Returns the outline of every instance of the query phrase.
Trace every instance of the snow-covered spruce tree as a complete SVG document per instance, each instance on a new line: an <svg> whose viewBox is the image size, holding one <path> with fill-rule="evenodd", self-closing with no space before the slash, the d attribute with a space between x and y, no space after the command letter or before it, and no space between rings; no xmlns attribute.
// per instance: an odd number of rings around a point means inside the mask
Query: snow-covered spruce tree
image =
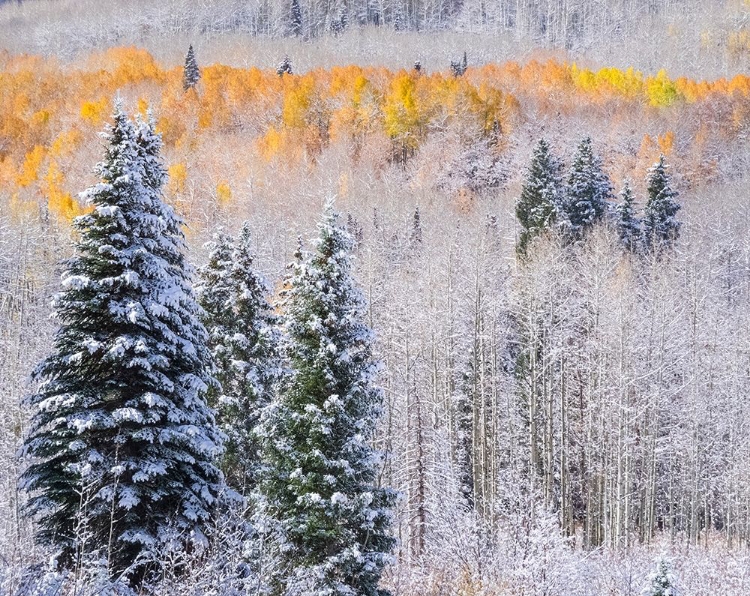
<svg viewBox="0 0 750 596"><path fill-rule="evenodd" d="M643 228L643 238L647 249L655 251L669 247L678 239L681 223L675 218L681 206L676 200L678 193L672 188L663 154L659 159L649 170L647 177L647 190L648 198L644 209Z"/></svg>
<svg viewBox="0 0 750 596"><path fill-rule="evenodd" d="M289 74L289 75L293 74L291 61L288 56L285 56L281 63L279 65L276 72L279 76L283 76L285 74Z"/></svg>
<svg viewBox="0 0 750 596"><path fill-rule="evenodd" d="M659 557L656 562L656 569L648 576L646 584L642 592L643 596L677 596L677 591L675 585L675 578L671 571L669 563L665 557Z"/></svg>
<svg viewBox="0 0 750 596"><path fill-rule="evenodd" d="M200 70L198 66L193 47L194 46L190 45L186 56L183 77L183 87L185 91L195 87L201 78Z"/></svg>
<svg viewBox="0 0 750 596"><path fill-rule="evenodd" d="M287 283L283 304L284 349L289 371L278 398L266 411L260 428L263 441L264 468L261 473L261 516L267 526L275 527L283 539L278 554L282 571L272 582L273 595L347 595L380 596L388 593L377 586L395 540L388 533L395 492L376 486L380 458L369 444L381 410L382 392L373 385L377 367L371 353L372 333L364 323L364 301L352 278L350 257L351 239L338 222L331 201L327 201L315 253L309 256L300 250Z"/></svg>
<svg viewBox="0 0 750 596"><path fill-rule="evenodd" d="M563 230L570 239L580 239L589 227L603 218L606 213L612 194L612 184L607 174L603 171L601 158L594 154L591 139L587 137L582 140L577 149L568 179L563 202L563 216L560 222Z"/></svg>
<svg viewBox="0 0 750 596"><path fill-rule="evenodd" d="M453 414L455 427L454 431L455 437L454 442L456 475L461 496L465 499L465 506L469 509L473 509L475 504L474 482L474 431L473 433L475 404L477 398L476 393L477 372L474 366L476 359L476 342L473 342L462 371L460 372L455 392L453 398Z"/></svg>
<svg viewBox="0 0 750 596"><path fill-rule="evenodd" d="M465 51L461 60L457 61L451 61L450 66L451 71L454 77L461 77L466 72L468 65L467 58L467 54Z"/></svg>
<svg viewBox="0 0 750 596"><path fill-rule="evenodd" d="M625 248L632 252L637 251L641 238L641 223L635 212L635 201L634 194L629 181L626 180L620 193L620 201L616 207L616 226L620 240Z"/></svg>
<svg viewBox="0 0 750 596"><path fill-rule="evenodd" d="M164 540L173 540L176 533L200 543L203 523L208 520L223 477L213 461L221 452L221 437L203 395L214 381L208 372L210 354L189 279L191 271L185 259L180 220L162 200L161 188L166 175L159 158L160 141L151 121L134 126L117 103L104 161L95 168L102 181L82 194L94 207L93 213L78 218L73 224L80 235L75 256L66 262L62 290L55 298L54 312L60 324L52 354L37 367L35 377L41 381L38 392L27 399L34 412L22 452L29 462L20 483L30 494L28 512L38 520L38 539L60 552L59 562L68 568L90 553L99 552L106 560L111 577L131 570L136 581L148 570L148 565L133 569ZM80 526L86 527L86 545L78 540Z"/></svg>
<svg viewBox="0 0 750 596"><path fill-rule="evenodd" d="M254 432L262 411L271 401L274 383L279 379L278 336L275 313L266 298L271 288L255 268L249 224L245 223L236 242L226 234L220 233L215 236L207 265L201 268L196 292L204 312L203 320L209 335L208 343L216 366L215 375L222 388L209 390L209 402L217 410L220 427L228 438L223 463L227 484L242 494L249 494L255 487L260 455L258 439Z"/></svg>
<svg viewBox="0 0 750 596"><path fill-rule="evenodd" d="M303 23L301 6L299 0L291 0L290 13L290 27L292 35L298 37L302 35L303 31Z"/></svg>
<svg viewBox="0 0 750 596"><path fill-rule="evenodd" d="M519 236L517 248L519 253L525 253L529 243L532 239L551 227L556 220L561 200L561 162L551 153L549 145L545 139L541 139L534 150L532 159L525 178L520 197L516 203L515 212L522 229Z"/></svg>
<svg viewBox="0 0 750 596"><path fill-rule="evenodd" d="M415 209L412 219L412 222L409 234L409 241L411 246L417 246L421 245L423 238L421 218L419 207L417 206Z"/></svg>

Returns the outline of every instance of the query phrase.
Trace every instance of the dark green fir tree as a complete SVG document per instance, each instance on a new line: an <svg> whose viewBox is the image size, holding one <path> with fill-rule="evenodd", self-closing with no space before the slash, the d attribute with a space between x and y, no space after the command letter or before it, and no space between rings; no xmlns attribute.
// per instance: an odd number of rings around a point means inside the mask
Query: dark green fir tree
<svg viewBox="0 0 750 596"><path fill-rule="evenodd" d="M551 153L549 145L545 140L541 138L534 150L533 156L525 177L520 197L517 201L515 209L516 215L521 227L517 247L519 254L525 254L531 240L553 226L557 219L561 200L561 162Z"/></svg>
<svg viewBox="0 0 750 596"><path fill-rule="evenodd" d="M275 385L280 374L276 317L267 299L271 289L255 267L250 228L246 222L236 241L226 234L219 233L214 236L208 263L201 268L196 291L204 313L203 320L209 335L208 343L215 363L215 375L221 387L209 392L210 403L217 410L220 427L227 437L223 468L228 484L241 494L248 495L254 490L260 457L258 437L254 434L261 412L271 402Z"/></svg>
<svg viewBox="0 0 750 596"><path fill-rule="evenodd" d="M56 548L61 566L74 567L86 556L105 560L110 577L128 574L137 582L158 563L157 550L166 542L193 541L200 544L223 478L214 463L221 451L221 435L204 398L207 388L215 383L209 372L211 359L190 281L191 270L185 259L181 221L162 199L161 188L166 176L159 155L161 141L150 122L131 123L118 103L103 162L95 169L101 181L83 194L95 209L74 222L79 235L74 256L64 266L62 291L55 297L54 310L59 325L52 353L35 369L40 388L27 400L34 413L22 452L29 461L20 481L30 495L27 511L38 519L38 539Z"/></svg>
<svg viewBox="0 0 750 596"><path fill-rule="evenodd" d="M283 346L289 372L277 400L267 409L262 424L264 467L261 482L261 517L266 527L274 527L282 539L277 554L281 569L272 586L272 594L341 595L383 596L388 593L377 586L394 541L388 532L395 495L390 489L378 487L379 454L371 446L375 425L381 413L382 392L373 384L378 365L372 354L372 331L364 324L365 303L353 280L350 259L352 240L339 224L331 202L327 202L314 254L306 255L300 250L287 284L283 305Z"/></svg>
<svg viewBox="0 0 750 596"><path fill-rule="evenodd" d="M612 196L612 183L603 169L601 158L593 152L591 139L587 137L579 145L569 175L564 199L562 203L563 207L559 223L567 236L571 239L580 239L591 226L602 220L606 213Z"/></svg>
<svg viewBox="0 0 750 596"><path fill-rule="evenodd" d="M659 159L649 170L647 178L647 190L648 198L645 206L643 224L644 242L647 249L656 252L671 247L678 238L681 224L676 217L677 212L681 209L681 205L675 200L678 194L672 187L671 180L668 174L663 154Z"/></svg>
<svg viewBox="0 0 750 596"><path fill-rule="evenodd" d="M282 77L285 73L289 75L293 74L292 65L291 61L287 55L284 58L277 68L277 74Z"/></svg>
<svg viewBox="0 0 750 596"><path fill-rule="evenodd" d="M660 557L656 562L656 568L648 577L645 588L642 592L643 596L679 596L675 584L675 578L670 568L670 565L666 558Z"/></svg>
<svg viewBox="0 0 750 596"><path fill-rule="evenodd" d="M183 75L183 87L185 91L195 88L201 77L201 73L197 63L194 50L192 45L190 45L186 56Z"/></svg>
<svg viewBox="0 0 750 596"><path fill-rule="evenodd" d="M303 19L301 6L299 0L291 0L290 15L290 26L292 35L298 37L302 35L303 31Z"/></svg>
<svg viewBox="0 0 750 596"><path fill-rule="evenodd" d="M637 251L641 240L641 223L636 214L635 207L635 197L630 182L626 180L620 193L620 201L615 208L616 214L616 218L615 223L620 240L625 248L632 252Z"/></svg>

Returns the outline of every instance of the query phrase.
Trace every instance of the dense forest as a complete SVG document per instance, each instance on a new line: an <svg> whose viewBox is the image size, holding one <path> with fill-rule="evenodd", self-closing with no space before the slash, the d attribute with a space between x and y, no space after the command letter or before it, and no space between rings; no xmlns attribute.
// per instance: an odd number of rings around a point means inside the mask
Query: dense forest
<svg viewBox="0 0 750 596"><path fill-rule="evenodd" d="M0 7L0 146L0 594L198 594L586 595L745 594L750 586L750 238L747 198L750 163L749 4L741 2L436 2L256 2L102 4L26 0Z"/></svg>

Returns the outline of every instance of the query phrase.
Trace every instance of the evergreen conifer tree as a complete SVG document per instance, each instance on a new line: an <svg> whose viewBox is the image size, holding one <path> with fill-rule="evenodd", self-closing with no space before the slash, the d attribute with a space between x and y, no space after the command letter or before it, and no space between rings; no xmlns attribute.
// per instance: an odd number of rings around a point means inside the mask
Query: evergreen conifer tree
<svg viewBox="0 0 750 596"><path fill-rule="evenodd" d="M659 159L649 170L647 178L647 188L648 198L645 206L643 224L644 239L647 249L656 251L669 247L678 239L681 223L676 219L676 215L682 206L675 200L678 194L672 187L663 154Z"/></svg>
<svg viewBox="0 0 750 596"><path fill-rule="evenodd" d="M348 15L346 7L342 6L339 9L336 17L331 19L330 25L330 29L333 35L337 36L343 32L346 28L348 21Z"/></svg>
<svg viewBox="0 0 750 596"><path fill-rule="evenodd" d="M612 197L612 184L607 174L603 171L601 158L594 154L591 140L588 136L579 144L569 176L565 196L562 203L564 215L560 222L565 232L573 239L580 239L587 229L603 218L607 211L609 202Z"/></svg>
<svg viewBox="0 0 750 596"><path fill-rule="evenodd" d="M531 163L526 174L520 197L516 204L516 215L522 228L519 238L517 248L520 254L525 253L530 241L535 237L551 227L557 219L561 196L561 165L558 159L551 153L549 144L542 138L535 147Z"/></svg>
<svg viewBox="0 0 750 596"><path fill-rule="evenodd" d="M635 213L635 201L632 189L628 180L626 180L620 193L620 202L616 207L616 225L619 237L624 247L631 251L636 251L639 245L641 237L641 223Z"/></svg>
<svg viewBox="0 0 750 596"><path fill-rule="evenodd" d="M293 74L291 61L288 56L285 56L283 60L277 69L277 73L279 76L283 76L283 74L289 74L289 75Z"/></svg>
<svg viewBox="0 0 750 596"><path fill-rule="evenodd" d="M454 398L455 442L455 462L457 479L459 484L459 490L469 509L473 509L475 500L474 489L474 460L473 431L476 373L473 366L473 353L470 353L464 369L459 377ZM472 351L477 347L473 344Z"/></svg>
<svg viewBox="0 0 750 596"><path fill-rule="evenodd" d="M189 278L191 271L185 259L180 220L161 198L161 187L166 176L159 157L161 143L151 121L134 126L117 104L104 161L95 168L102 181L82 194L94 207L93 212L77 219L74 225L79 234L75 256L65 263L62 291L55 297L54 310L60 326L54 340L54 352L37 367L35 377L41 381L38 392L27 399L34 412L22 452L29 462L20 480L30 494L28 512L38 518L38 539L57 548L63 566L73 566L86 555L105 557L110 576L130 571L138 582L148 568L142 565L162 542L180 536L202 542L202 527L209 518L223 478L213 462L221 450L221 436L203 394L215 382L209 374L210 356Z"/></svg>
<svg viewBox="0 0 750 596"><path fill-rule="evenodd" d="M297 37L301 36L303 31L302 12L299 0L291 0L290 19L291 31L292 35Z"/></svg>
<svg viewBox="0 0 750 596"><path fill-rule="evenodd" d="M400 3L395 3L393 10L393 27L395 31L402 31L407 29L404 19L402 8Z"/></svg>
<svg viewBox="0 0 750 596"><path fill-rule="evenodd" d="M409 235L409 241L412 246L417 246L421 245L423 237L422 232L421 216L420 212L419 207L416 207L412 218L412 223Z"/></svg>
<svg viewBox="0 0 750 596"><path fill-rule="evenodd" d="M222 388L209 392L210 400L218 412L219 423L227 438L223 467L229 485L242 494L247 494L254 489L260 459L258 439L255 432L262 410L271 402L275 382L279 379L278 336L275 313L265 297L271 292L268 284L255 269L249 224L245 223L236 242L223 232L215 235L208 264L200 269L200 281L196 288L199 301L204 310L203 320L209 335L208 343L216 368L215 375Z"/></svg>
<svg viewBox="0 0 750 596"><path fill-rule="evenodd" d="M201 77L201 73L197 63L193 47L194 46L190 45L186 56L183 77L183 89L186 91L196 86Z"/></svg>
<svg viewBox="0 0 750 596"><path fill-rule="evenodd" d="M350 213L347 213L347 217L346 230L351 236L353 240L355 249L362 243L364 236L364 231L362 226L356 218Z"/></svg>
<svg viewBox="0 0 750 596"><path fill-rule="evenodd" d="M467 58L467 54L465 51L461 60L457 61L451 61L450 66L453 76L458 77L462 76L466 71L468 65Z"/></svg>
<svg viewBox="0 0 750 596"><path fill-rule="evenodd" d="M273 594L346 595L381 596L388 593L377 586L394 540L387 534L395 493L377 486L378 455L369 444L381 409L382 393L373 384L377 366L372 357L372 333L364 323L364 301L353 280L350 261L351 239L338 222L330 201L319 228L318 248L313 255L298 254L285 290L283 322L285 354L290 371L277 400L265 411L262 427L264 466L261 477L262 517L284 537L278 553L283 571L273 583Z"/></svg>
<svg viewBox="0 0 750 596"><path fill-rule="evenodd" d="M642 591L643 596L677 596L675 584L675 579L670 569L669 563L664 557L660 557L657 561L655 571L650 574L648 578L646 587Z"/></svg>

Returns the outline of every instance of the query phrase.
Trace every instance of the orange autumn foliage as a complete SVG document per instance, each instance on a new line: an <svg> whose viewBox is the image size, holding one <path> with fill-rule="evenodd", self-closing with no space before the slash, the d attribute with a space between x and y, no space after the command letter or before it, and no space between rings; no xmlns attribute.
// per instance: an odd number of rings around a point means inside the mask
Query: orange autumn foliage
<svg viewBox="0 0 750 596"><path fill-rule="evenodd" d="M90 162L76 159L77 152L98 148L96 134L108 123L113 98L119 94L138 112L153 111L164 142L170 177L168 195L180 201L186 193L187 163L211 169L212 179L222 181L219 187L203 189L225 203L233 201L231 189L245 187L237 164L244 160L277 160L313 162L330 143L345 144L356 161L365 147L391 145L393 154L407 160L433 135L460 129L462 135L508 135L540 119L557 126L563 116L613 123L646 122L650 128L638 131L637 143L649 133L639 152L644 159L657 151L669 153L691 145L695 136L733 138L747 128L750 117L750 75L710 81L671 78L664 70L650 76L631 69L603 68L596 70L552 60L490 64L471 68L459 79L446 72L393 71L379 67L342 66L280 77L275 71L217 65L204 66L199 86L186 94L182 89L182 67L165 68L142 48L112 48L64 66L54 59L26 56L6 56L0 64L0 180L8 197L17 194L25 201L47 200L51 210L71 218L79 207L64 188L79 189L90 179ZM212 142L232 147L231 166L227 172L225 156L209 147ZM698 126L703 113L719 114L708 126ZM688 157L699 163L707 159L693 150ZM707 150L712 144L704 140L698 146Z"/></svg>

